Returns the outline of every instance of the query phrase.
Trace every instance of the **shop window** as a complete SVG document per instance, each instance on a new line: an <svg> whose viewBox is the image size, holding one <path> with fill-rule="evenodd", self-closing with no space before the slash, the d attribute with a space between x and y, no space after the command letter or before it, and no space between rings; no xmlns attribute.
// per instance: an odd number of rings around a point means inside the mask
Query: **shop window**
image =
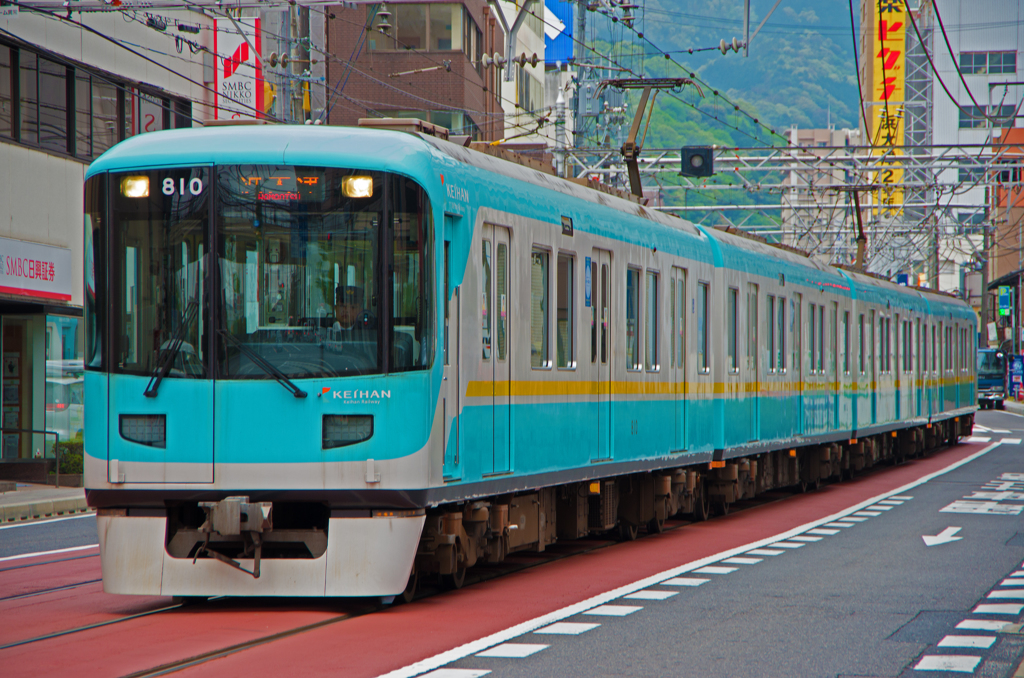
<svg viewBox="0 0 1024 678"><path fill-rule="evenodd" d="M46 317L46 369L45 402L46 430L55 432L61 441L81 439L84 425L83 407L84 341L83 323L81 318L51 315Z"/></svg>

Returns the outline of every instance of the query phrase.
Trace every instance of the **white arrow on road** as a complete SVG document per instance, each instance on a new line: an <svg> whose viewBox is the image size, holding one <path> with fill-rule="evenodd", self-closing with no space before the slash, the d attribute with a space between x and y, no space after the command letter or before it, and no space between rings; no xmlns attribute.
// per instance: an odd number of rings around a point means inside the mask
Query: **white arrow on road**
<svg viewBox="0 0 1024 678"><path fill-rule="evenodd" d="M958 527L948 527L935 536L924 535L922 538L927 546L942 545L940 544L948 543L962 539L962 537L953 536L963 528Z"/></svg>

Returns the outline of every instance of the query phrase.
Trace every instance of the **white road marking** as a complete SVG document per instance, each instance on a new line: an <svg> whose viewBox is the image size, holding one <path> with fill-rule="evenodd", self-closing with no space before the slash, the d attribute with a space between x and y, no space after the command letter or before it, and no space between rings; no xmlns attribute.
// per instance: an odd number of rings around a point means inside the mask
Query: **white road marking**
<svg viewBox="0 0 1024 678"><path fill-rule="evenodd" d="M835 520L847 519L850 514L883 499L896 497L895 493L908 491L954 471L982 457L998 447L1000 443L996 442L948 466L896 489L892 494L881 494L854 506L783 532L694 561L683 564L537 617L522 622L503 630L439 653L433 656L390 672L380 678L410 678L422 675L453 662L556 622L583 613L628 594L666 581L729 557L741 554L757 548L779 546L784 539ZM999 611L994 614L1018 614L1023 605L982 605L977 608L1017 608L1015 612ZM470 674L450 674L446 676L435 673L430 678L465 678ZM799 548L805 544L790 543L788 548ZM975 609L978 614L988 613L985 609Z"/></svg>
<svg viewBox="0 0 1024 678"><path fill-rule="evenodd" d="M962 528L950 526L946 528L937 535L923 535L922 538L927 547L945 544L961 540L963 538L955 536Z"/></svg>
<svg viewBox="0 0 1024 678"><path fill-rule="evenodd" d="M550 646L543 644L505 643L476 654L477 657L503 658L523 658L534 654Z"/></svg>
<svg viewBox="0 0 1024 678"><path fill-rule="evenodd" d="M861 517L876 517L882 514L881 512L877 511L869 511L862 510L851 515Z"/></svg>
<svg viewBox="0 0 1024 678"><path fill-rule="evenodd" d="M989 428L979 424L975 424L973 428L975 430L981 431L984 432L990 432L992 429Z"/></svg>
<svg viewBox="0 0 1024 678"><path fill-rule="evenodd" d="M423 675L423 678L479 678L492 672L489 670L467 669L457 669L444 668L435 670Z"/></svg>
<svg viewBox="0 0 1024 678"><path fill-rule="evenodd" d="M981 657L952 655L939 656L933 655L928 655L923 657L915 667L915 670L946 671L966 673L973 673L975 669L981 660Z"/></svg>
<svg viewBox="0 0 1024 678"><path fill-rule="evenodd" d="M598 623L584 623L558 622L537 630L532 633L536 634L567 635L579 635L600 626Z"/></svg>
<svg viewBox="0 0 1024 678"><path fill-rule="evenodd" d="M807 543L821 541L823 537L799 535L795 535L797 536L790 537L788 541L801 542L809 542Z"/></svg>
<svg viewBox="0 0 1024 678"><path fill-rule="evenodd" d="M701 585L710 581L710 579L682 577L676 577L658 583L662 585L679 586L696 587Z"/></svg>
<svg viewBox="0 0 1024 678"><path fill-rule="evenodd" d="M1024 608L1024 604L978 604L972 612L978 614L992 614L1019 615Z"/></svg>
<svg viewBox="0 0 1024 678"><path fill-rule="evenodd" d="M673 596L678 595L677 591L642 590L622 597L625 599L648 600L664 600Z"/></svg>
<svg viewBox="0 0 1024 678"><path fill-rule="evenodd" d="M775 556L780 555L785 552L781 550L771 549L755 549L750 551L746 552L746 555L763 556Z"/></svg>
<svg viewBox="0 0 1024 678"><path fill-rule="evenodd" d="M986 443L991 441L990 437L971 436L964 439L963 442L968 443Z"/></svg>
<svg viewBox="0 0 1024 678"><path fill-rule="evenodd" d="M808 531L804 534L810 535L814 535L831 536L839 533L841 531L838 529L829 529L817 528Z"/></svg>
<svg viewBox="0 0 1024 678"><path fill-rule="evenodd" d="M642 609L642 606L606 605L602 605L591 609L582 613L586 615L605 616L626 616Z"/></svg>
<svg viewBox="0 0 1024 678"><path fill-rule="evenodd" d="M0 558L0 562L4 562L13 560L22 559L40 556L47 556L93 549L98 549L98 544L92 544L90 545L80 546L41 552L31 553L5 557Z"/></svg>
<svg viewBox="0 0 1024 678"><path fill-rule="evenodd" d="M1009 622L1002 621L980 620L969 619L960 622L956 626L957 629L968 630L995 631L1001 631Z"/></svg>
<svg viewBox="0 0 1024 678"><path fill-rule="evenodd" d="M879 505L899 506L906 502L903 500L883 500L876 503Z"/></svg>
<svg viewBox="0 0 1024 678"><path fill-rule="evenodd" d="M738 557L733 557L721 561L723 564L750 565L759 563L764 561L760 558Z"/></svg>
<svg viewBox="0 0 1024 678"><path fill-rule="evenodd" d="M807 544L794 542L784 541L779 541L769 544L769 546L783 548L788 549L792 549L801 548Z"/></svg>
<svg viewBox="0 0 1024 678"><path fill-rule="evenodd" d="M832 528L845 528L852 527L856 525L856 523L848 522L832 522L830 523L826 523L823 527Z"/></svg>
<svg viewBox="0 0 1024 678"><path fill-rule="evenodd" d="M729 574L736 571L739 568L731 567L707 566L693 571L694 574Z"/></svg>
<svg viewBox="0 0 1024 678"><path fill-rule="evenodd" d="M1008 579L1005 579L1000 582L999 586L1016 587L1024 587L1024 579L1018 578L1012 578Z"/></svg>
<svg viewBox="0 0 1024 678"><path fill-rule="evenodd" d="M1024 591L1016 589L1009 589L1005 590L999 590L990 592L986 597L990 599L1024 599Z"/></svg>
<svg viewBox="0 0 1024 678"><path fill-rule="evenodd" d="M989 648L995 643L996 637L992 636L973 636L947 635L936 645L940 647L978 648L985 649Z"/></svg>
<svg viewBox="0 0 1024 678"><path fill-rule="evenodd" d="M866 517L859 517L854 515L850 515L843 518L842 520L846 521L863 522L867 521L869 519Z"/></svg>
<svg viewBox="0 0 1024 678"><path fill-rule="evenodd" d="M1020 445L1022 441L1020 438L1004 438L1001 443L1005 444Z"/></svg>
<svg viewBox="0 0 1024 678"><path fill-rule="evenodd" d="M891 510L895 507L893 506L878 504L866 507L869 511L887 511Z"/></svg>
<svg viewBox="0 0 1024 678"><path fill-rule="evenodd" d="M1019 570L1012 573L1008 576L1012 577L1024 577L1024 570Z"/></svg>
<svg viewBox="0 0 1024 678"><path fill-rule="evenodd" d="M908 501L913 499L913 497L911 496L907 496L894 495L887 498L893 500L897 500Z"/></svg>
<svg viewBox="0 0 1024 678"><path fill-rule="evenodd" d="M42 520L29 520L22 522L0 526L0 530L26 527L49 524L71 520L76 520L84 518L95 518L95 512L91 508L88 513Z"/></svg>

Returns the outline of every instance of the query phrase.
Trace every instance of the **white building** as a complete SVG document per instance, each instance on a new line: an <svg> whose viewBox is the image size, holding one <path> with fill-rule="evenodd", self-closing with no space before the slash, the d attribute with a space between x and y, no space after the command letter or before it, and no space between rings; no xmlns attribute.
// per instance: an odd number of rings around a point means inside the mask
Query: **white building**
<svg viewBox="0 0 1024 678"><path fill-rule="evenodd" d="M0 477L39 477L40 465L31 461L51 454L54 436L31 431L57 432L63 440L80 436L83 356L83 182L87 163L118 141L133 135L166 128L188 127L208 117L213 95L212 20L195 11L135 10L105 11L58 13L6 6L0 8L0 340L2 344Z"/></svg>

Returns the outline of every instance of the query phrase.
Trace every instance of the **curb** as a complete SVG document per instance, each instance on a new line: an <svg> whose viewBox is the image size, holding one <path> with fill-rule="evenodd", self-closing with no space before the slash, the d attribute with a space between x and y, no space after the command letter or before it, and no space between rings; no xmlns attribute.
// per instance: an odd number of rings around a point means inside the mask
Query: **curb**
<svg viewBox="0 0 1024 678"><path fill-rule="evenodd" d="M88 506L84 497L63 499L38 501L29 503L0 506L0 524L28 521L41 518L90 512L92 510Z"/></svg>

